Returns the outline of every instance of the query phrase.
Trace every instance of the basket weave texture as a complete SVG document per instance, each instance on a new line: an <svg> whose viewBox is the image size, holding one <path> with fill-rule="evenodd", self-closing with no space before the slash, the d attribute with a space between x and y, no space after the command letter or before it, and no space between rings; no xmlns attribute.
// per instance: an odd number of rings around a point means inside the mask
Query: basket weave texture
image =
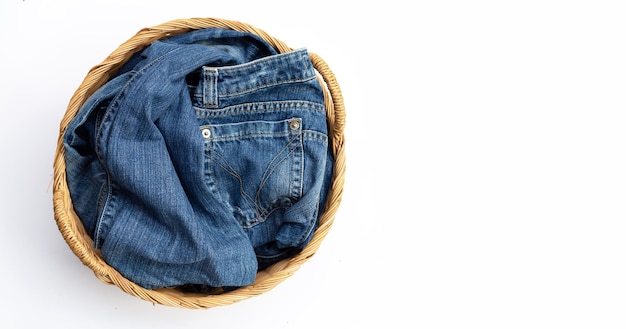
<svg viewBox="0 0 626 329"><path fill-rule="evenodd" d="M76 256L93 271L97 278L105 283L115 285L128 294L156 304L194 309L203 309L231 304L266 292L293 274L305 262L314 255L331 227L342 197L345 169L344 138L345 113L342 95L334 75L324 60L314 53L309 53L312 62L318 74L318 78L324 90L325 104L329 129L329 143L335 160L331 184L325 209L320 219L320 223L310 243L297 255L279 262L258 273L256 279L251 285L232 291L215 294L186 293L176 289L165 289L147 290L128 280L103 260L73 209L66 178L66 167L64 159L63 136L68 125L89 96L109 80L110 76L127 60L135 53L143 49L154 41L193 30L215 27L253 33L264 39L278 51L282 53L293 50L283 42L248 24L229 20L210 18L192 18L175 20L141 30L120 46L101 63L92 68L72 97L60 125L60 133L54 161L53 201L55 220L64 239Z"/></svg>

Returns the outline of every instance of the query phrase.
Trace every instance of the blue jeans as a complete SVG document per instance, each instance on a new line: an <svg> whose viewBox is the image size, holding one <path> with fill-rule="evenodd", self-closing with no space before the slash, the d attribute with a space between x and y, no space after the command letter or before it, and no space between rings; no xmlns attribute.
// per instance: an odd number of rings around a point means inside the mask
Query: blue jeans
<svg viewBox="0 0 626 329"><path fill-rule="evenodd" d="M332 158L329 153L323 93L305 49L279 55L261 39L251 34L220 29L194 31L154 43L128 61L112 79L89 98L70 124L64 136L68 185L75 210L106 262L130 280L147 289L185 285L244 286L254 282L257 270L298 252L309 242L324 204L332 169Z"/></svg>

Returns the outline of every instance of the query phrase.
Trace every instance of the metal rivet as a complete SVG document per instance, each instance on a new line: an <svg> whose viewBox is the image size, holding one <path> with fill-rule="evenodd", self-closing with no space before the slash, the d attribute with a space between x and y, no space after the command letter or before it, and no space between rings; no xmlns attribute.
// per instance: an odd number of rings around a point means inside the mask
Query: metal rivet
<svg viewBox="0 0 626 329"><path fill-rule="evenodd" d="M206 128L202 130L202 134L204 138L208 138L211 136L211 132L210 129Z"/></svg>
<svg viewBox="0 0 626 329"><path fill-rule="evenodd" d="M296 119L291 119L289 123L290 129L295 130L297 130L300 126L300 120Z"/></svg>

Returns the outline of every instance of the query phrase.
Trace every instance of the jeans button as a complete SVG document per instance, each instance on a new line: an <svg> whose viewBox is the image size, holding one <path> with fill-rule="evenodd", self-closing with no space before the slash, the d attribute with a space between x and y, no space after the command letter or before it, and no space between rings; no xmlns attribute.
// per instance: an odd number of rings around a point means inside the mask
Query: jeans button
<svg viewBox="0 0 626 329"><path fill-rule="evenodd" d="M211 132L210 129L206 128L202 130L202 134L204 138L208 138L211 136Z"/></svg>
<svg viewBox="0 0 626 329"><path fill-rule="evenodd" d="M300 120L298 119L291 119L289 122L289 126L291 130L297 130L300 126Z"/></svg>

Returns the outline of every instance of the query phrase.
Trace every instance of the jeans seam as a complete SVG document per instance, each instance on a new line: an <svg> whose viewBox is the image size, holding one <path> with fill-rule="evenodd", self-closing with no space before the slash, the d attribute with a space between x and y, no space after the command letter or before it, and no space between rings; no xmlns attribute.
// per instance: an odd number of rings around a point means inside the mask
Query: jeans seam
<svg viewBox="0 0 626 329"><path fill-rule="evenodd" d="M299 110L318 112L325 115L326 111L323 104L309 101L270 101L266 102L252 102L228 106L223 108L215 109L202 108L194 106L194 108L197 117L201 118L226 116L230 115L259 113L280 112Z"/></svg>

